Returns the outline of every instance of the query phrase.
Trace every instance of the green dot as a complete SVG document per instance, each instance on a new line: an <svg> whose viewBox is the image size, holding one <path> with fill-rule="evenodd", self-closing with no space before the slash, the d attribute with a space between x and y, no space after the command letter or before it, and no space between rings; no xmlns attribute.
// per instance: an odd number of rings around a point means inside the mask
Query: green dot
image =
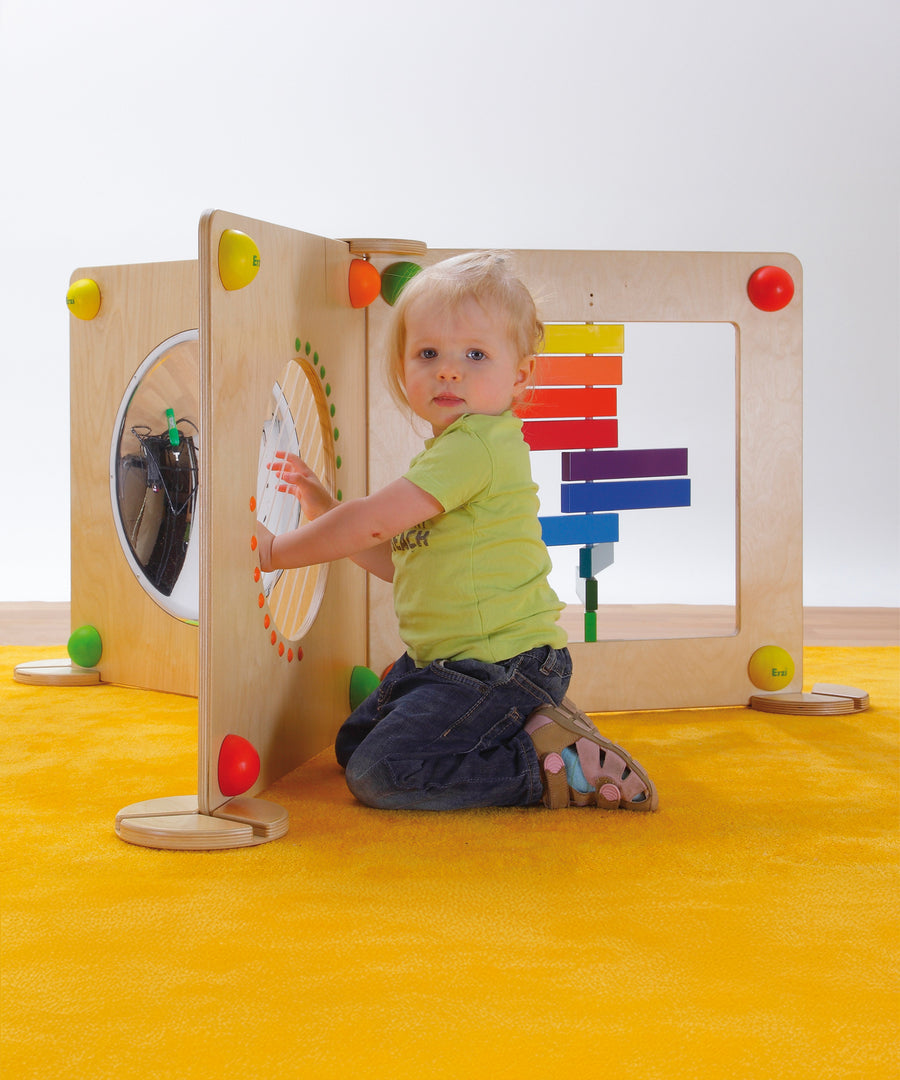
<svg viewBox="0 0 900 1080"><path fill-rule="evenodd" d="M326 396L330 396L332 391L331 385L330 384L326 384L325 386L325 390Z"/></svg>
<svg viewBox="0 0 900 1080"><path fill-rule="evenodd" d="M319 364L319 355L317 351L313 353L313 360L315 364Z"/></svg>
<svg viewBox="0 0 900 1080"><path fill-rule="evenodd" d="M335 427L334 432L334 438L336 442L338 440L340 436L339 429Z"/></svg>
<svg viewBox="0 0 900 1080"><path fill-rule="evenodd" d="M311 344L308 342L306 342L305 347L305 352L307 356L309 356L311 351Z"/></svg>
<svg viewBox="0 0 900 1080"><path fill-rule="evenodd" d="M325 370L324 366L320 366L319 371L320 377L324 379L325 375Z"/></svg>
<svg viewBox="0 0 900 1080"><path fill-rule="evenodd" d="M342 466L342 459L340 455L339 454L336 458L336 466L339 470Z"/></svg>
<svg viewBox="0 0 900 1080"><path fill-rule="evenodd" d="M332 403L330 407L330 414L332 418L335 416L336 412L336 408L334 404Z"/></svg>
<svg viewBox="0 0 900 1080"><path fill-rule="evenodd" d="M339 488L336 494L336 497L338 501L342 501L343 495L342 496L342 492Z"/></svg>
<svg viewBox="0 0 900 1080"><path fill-rule="evenodd" d="M302 344L299 338L295 338L295 349L296 353L301 351Z"/></svg>

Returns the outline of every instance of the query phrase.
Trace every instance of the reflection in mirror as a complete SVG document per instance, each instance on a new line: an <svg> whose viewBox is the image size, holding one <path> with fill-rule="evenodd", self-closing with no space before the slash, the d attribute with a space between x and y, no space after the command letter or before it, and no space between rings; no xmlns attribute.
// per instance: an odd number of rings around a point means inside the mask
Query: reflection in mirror
<svg viewBox="0 0 900 1080"><path fill-rule="evenodd" d="M619 328L620 376L611 365L596 365L606 373L596 383L615 388L603 407L601 428L609 433L609 441L565 448L532 450L532 468L539 490L542 517L568 523L581 514L593 517L587 528L599 536L598 520L604 515L612 532L607 542L593 541L591 556L585 556L586 542L576 537L548 543L554 567L550 582L567 606L562 619L572 641L640 639L734 635L738 628L737 581L737 336L733 324L629 324ZM539 364L539 386L558 385L559 377L543 378ZM601 361L600 355L571 360Z"/></svg>
<svg viewBox="0 0 900 1080"><path fill-rule="evenodd" d="M171 615L187 623L199 620L199 538L198 531L199 441L199 331L189 329L166 340L148 355L136 372L124 394L114 426L110 460L110 482L113 516L122 549L142 588Z"/></svg>

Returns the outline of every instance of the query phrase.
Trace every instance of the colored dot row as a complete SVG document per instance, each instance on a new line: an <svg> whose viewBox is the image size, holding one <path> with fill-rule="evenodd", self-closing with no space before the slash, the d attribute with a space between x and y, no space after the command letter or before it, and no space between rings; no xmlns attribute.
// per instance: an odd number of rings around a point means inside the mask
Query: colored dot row
<svg viewBox="0 0 900 1080"><path fill-rule="evenodd" d="M321 364L318 352L313 350L309 341L303 343L298 336L294 344L296 352L305 354L312 362L322 381L326 398L330 398L332 391L331 384L325 381L326 373L325 367ZM333 438L336 444L340 437L340 429L335 425L332 430ZM329 415L333 420L336 415L336 407L332 401L329 405ZM339 470L342 466L342 457L336 453L335 464ZM342 502L342 492L339 488L336 493L337 500Z"/></svg>
<svg viewBox="0 0 900 1080"><path fill-rule="evenodd" d="M301 646L297 645L295 650L295 646L286 646L284 641L279 639L277 631L273 628L270 614L265 612L263 622L265 630L269 632L269 639L272 646L277 646L278 655L286 658L288 662L292 662L295 657L299 661L303 659L303 651ZM258 584L263 576L260 567L256 566L253 572L254 582ZM266 599L264 593L260 592L257 599L259 609L263 610L266 605ZM255 513L256 507L256 499L252 496L249 502L251 513ZM256 551L258 544L255 534L251 539L251 550Z"/></svg>

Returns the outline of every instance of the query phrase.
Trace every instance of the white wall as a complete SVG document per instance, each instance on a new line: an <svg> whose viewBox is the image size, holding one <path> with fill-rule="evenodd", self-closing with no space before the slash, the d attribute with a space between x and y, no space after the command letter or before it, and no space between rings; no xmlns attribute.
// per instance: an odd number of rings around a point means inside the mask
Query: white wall
<svg viewBox="0 0 900 1080"><path fill-rule="evenodd" d="M406 236L440 246L792 251L805 265L805 602L814 605L898 605L898 190L900 143L897 45L900 22L896 0L753 0L615 0L422 0L311 2L304 0L158 0L149 6L97 0L86 6L60 0L0 0L0 96L3 106L0 176L2 337L0 600L68 597L68 276L76 266L194 258L199 213L213 205L329 236Z"/></svg>

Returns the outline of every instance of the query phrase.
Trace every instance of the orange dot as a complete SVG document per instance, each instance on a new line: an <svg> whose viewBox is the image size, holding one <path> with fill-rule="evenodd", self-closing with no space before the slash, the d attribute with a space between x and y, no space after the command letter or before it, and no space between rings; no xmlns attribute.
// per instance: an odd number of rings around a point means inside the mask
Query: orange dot
<svg viewBox="0 0 900 1080"><path fill-rule="evenodd" d="M261 610L264 607L265 601L264 593L260 593L258 597L258 605Z"/></svg>
<svg viewBox="0 0 900 1080"><path fill-rule="evenodd" d="M256 500L254 496L251 496L249 501L250 511L255 513L256 507Z"/></svg>
<svg viewBox="0 0 900 1080"><path fill-rule="evenodd" d="M251 550L256 551L258 545L258 541L255 535L251 537L250 547L251 545Z"/></svg>
<svg viewBox="0 0 900 1080"><path fill-rule="evenodd" d="M264 626L267 630L268 629L270 625L270 617L267 613L264 619Z"/></svg>
<svg viewBox="0 0 900 1080"><path fill-rule="evenodd" d="M273 630L270 637L271 643L274 646L277 640L277 634L275 630Z"/></svg>
<svg viewBox="0 0 900 1080"><path fill-rule="evenodd" d="M293 659L293 650L289 648L287 652L287 659L290 663Z"/></svg>
<svg viewBox="0 0 900 1080"><path fill-rule="evenodd" d="M302 648L298 646L297 651L297 657L298 661L302 660L303 658L303 652Z"/></svg>
<svg viewBox="0 0 900 1080"><path fill-rule="evenodd" d="M261 577L261 572L258 566L254 570L254 581L258 583Z"/></svg>
<svg viewBox="0 0 900 1080"><path fill-rule="evenodd" d="M279 656L284 656L285 651L285 647L282 641L280 644L279 642L278 650Z"/></svg>

